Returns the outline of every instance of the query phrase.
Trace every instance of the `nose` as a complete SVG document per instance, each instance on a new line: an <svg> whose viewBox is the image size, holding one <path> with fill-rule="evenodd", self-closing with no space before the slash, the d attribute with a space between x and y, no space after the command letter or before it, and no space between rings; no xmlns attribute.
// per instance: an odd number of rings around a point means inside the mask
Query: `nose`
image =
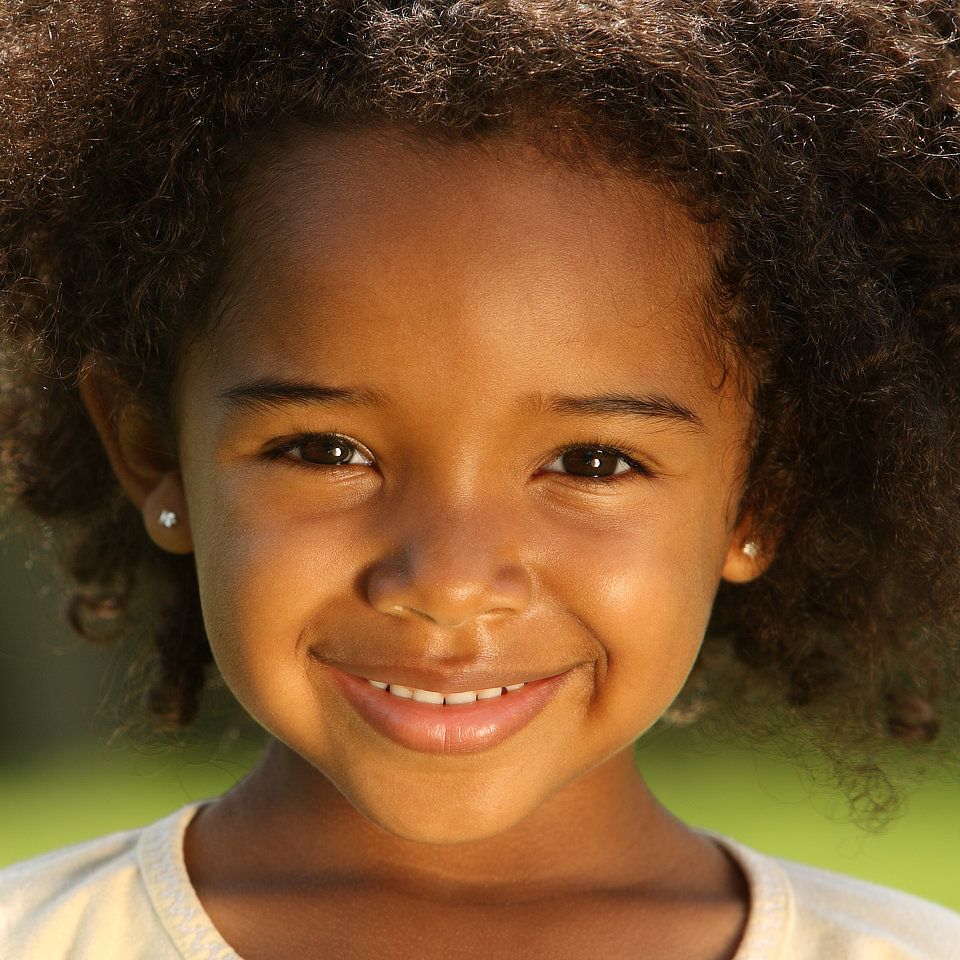
<svg viewBox="0 0 960 960"><path fill-rule="evenodd" d="M493 521L481 511L461 510L441 513L430 510L407 525L398 546L368 568L366 590L369 602L379 612L398 617L420 618L442 627L458 627L478 618L493 620L504 619L520 614L530 604L532 589L530 578L513 549L503 521Z"/></svg>

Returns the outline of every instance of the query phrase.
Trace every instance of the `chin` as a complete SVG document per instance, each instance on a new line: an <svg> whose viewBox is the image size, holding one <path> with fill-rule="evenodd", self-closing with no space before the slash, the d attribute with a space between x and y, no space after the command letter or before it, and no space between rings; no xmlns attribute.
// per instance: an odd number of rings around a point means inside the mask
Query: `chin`
<svg viewBox="0 0 960 960"><path fill-rule="evenodd" d="M381 781L374 790L355 791L338 785L345 798L364 816L382 829L399 838L423 844L448 845L482 841L504 834L522 822L540 806L544 797L509 788L500 779L499 788L491 790L488 782L478 784L473 778L451 778L454 782L438 782L429 777L413 775L400 784Z"/></svg>

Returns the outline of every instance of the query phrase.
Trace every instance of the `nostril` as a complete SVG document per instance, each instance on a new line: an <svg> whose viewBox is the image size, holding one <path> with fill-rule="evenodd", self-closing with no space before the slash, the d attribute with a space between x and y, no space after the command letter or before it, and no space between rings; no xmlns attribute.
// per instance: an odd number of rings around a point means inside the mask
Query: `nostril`
<svg viewBox="0 0 960 960"><path fill-rule="evenodd" d="M405 563L392 559L374 565L367 573L365 588L368 601L376 610L389 616L418 618L443 627L456 628L476 618L501 619L514 616L526 608L530 599L529 577L518 567L510 566L488 569L476 562L472 570L462 562L445 569L437 563Z"/></svg>
<svg viewBox="0 0 960 960"><path fill-rule="evenodd" d="M454 629L462 626L474 618L491 616L504 617L514 614L505 608L495 608L488 611L480 611L458 619L445 618L434 613L430 613L410 606L390 605L383 607L377 607L373 604L380 612L397 617L408 617L422 619L437 626Z"/></svg>

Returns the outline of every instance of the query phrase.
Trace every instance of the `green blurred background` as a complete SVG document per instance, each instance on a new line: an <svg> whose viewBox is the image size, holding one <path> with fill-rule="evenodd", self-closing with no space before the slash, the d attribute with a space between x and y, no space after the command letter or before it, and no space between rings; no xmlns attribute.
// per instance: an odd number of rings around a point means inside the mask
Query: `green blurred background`
<svg viewBox="0 0 960 960"><path fill-rule="evenodd" d="M98 713L98 703L110 700L107 678L114 673L109 652L92 649L71 635L61 623L59 592L46 571L30 563L14 535L0 542L0 865L99 834L144 824L190 801L219 793L235 782L256 758L256 739L212 733L178 750L127 744L113 736L108 713ZM723 833L770 853L804 861L903 889L960 910L960 783L943 781L924 784L909 796L906 813L880 835L867 835L845 819L843 798L812 790L789 763L726 746L695 748L689 736L674 731L650 735L637 754L650 785L667 807L689 822Z"/></svg>

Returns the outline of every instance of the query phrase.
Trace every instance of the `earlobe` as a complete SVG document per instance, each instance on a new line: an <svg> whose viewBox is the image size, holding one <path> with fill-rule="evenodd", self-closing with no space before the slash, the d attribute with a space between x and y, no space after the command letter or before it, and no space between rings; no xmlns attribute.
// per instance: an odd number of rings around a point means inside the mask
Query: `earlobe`
<svg viewBox="0 0 960 960"><path fill-rule="evenodd" d="M115 378L106 373L95 359L89 359L78 385L82 400L100 437L115 475L128 496L141 512L149 536L160 548L175 553L193 552L182 480L175 455L163 429L149 413L137 405L130 392Z"/></svg>
<svg viewBox="0 0 960 960"><path fill-rule="evenodd" d="M774 545L752 535L754 525L749 518L745 518L737 527L731 540L721 575L725 581L737 583L745 583L756 579L767 569L774 557Z"/></svg>
<svg viewBox="0 0 960 960"><path fill-rule="evenodd" d="M172 469L165 472L146 497L141 507L141 511L148 534L156 545L169 552L185 554L192 552L193 548L182 478L178 469Z"/></svg>

